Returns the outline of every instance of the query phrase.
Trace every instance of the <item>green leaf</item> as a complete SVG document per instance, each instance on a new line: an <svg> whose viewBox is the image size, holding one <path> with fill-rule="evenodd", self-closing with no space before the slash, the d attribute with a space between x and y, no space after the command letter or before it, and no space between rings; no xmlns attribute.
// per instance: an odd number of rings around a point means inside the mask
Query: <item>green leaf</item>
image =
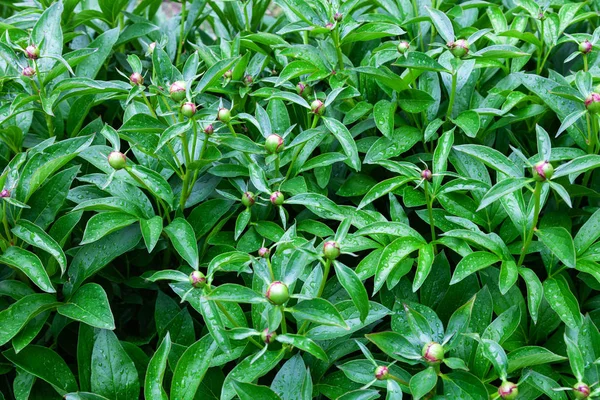
<svg viewBox="0 0 600 400"><path fill-rule="evenodd" d="M499 278L499 286L501 294L505 295L516 282L518 278L518 268L516 264L513 260L503 260L501 266Z"/></svg>
<svg viewBox="0 0 600 400"><path fill-rule="evenodd" d="M2 352L3 356L23 370L52 385L57 392L62 395L74 391L78 390L77 383L73 374L62 357L52 350L43 346L31 345L21 350L17 355L13 349Z"/></svg>
<svg viewBox="0 0 600 400"><path fill-rule="evenodd" d="M435 103L435 99L431 95L424 91L416 89L408 89L398 93L398 102L401 109L409 113L419 113L424 111L428 109L431 105Z"/></svg>
<svg viewBox="0 0 600 400"><path fill-rule="evenodd" d="M395 240L386 247L381 255L375 277L374 293L378 292L394 269L406 257L411 253L419 249L424 245L422 241L409 237L402 237Z"/></svg>
<svg viewBox="0 0 600 400"><path fill-rule="evenodd" d="M210 365L213 356L218 348L216 342L212 339L211 335L205 335L204 337L189 347L182 355L179 359L175 368L171 385L170 394L172 399L193 400L198 389Z"/></svg>
<svg viewBox="0 0 600 400"><path fill-rule="evenodd" d="M91 367L91 387L93 392L111 399L120 400L138 398L140 390L140 386L137 371L133 362L123 348L116 336L112 331L102 330L97 334L93 349Z"/></svg>
<svg viewBox="0 0 600 400"><path fill-rule="evenodd" d="M235 395L234 382L251 382L260 377L266 374L274 368L285 355L285 350L280 350L278 351L266 351L263 355L253 362L254 355L249 356L235 366L229 373L225 379L221 394L221 400L231 400Z"/></svg>
<svg viewBox="0 0 600 400"><path fill-rule="evenodd" d="M169 205L173 205L173 192L167 181L158 173L148 168L138 165L133 165L128 171L142 183L144 188L148 189L153 195L165 201Z"/></svg>
<svg viewBox="0 0 600 400"><path fill-rule="evenodd" d="M89 283L78 289L68 302L56 309L58 313L68 318L85 323L96 328L114 330L115 328L115 322L106 293L100 285L93 283Z"/></svg>
<svg viewBox="0 0 600 400"><path fill-rule="evenodd" d="M139 220L138 218L122 212L117 211L113 212L107 212L99 213L93 216L88 220L81 243L79 244L82 245L94 242L111 233L124 228Z"/></svg>
<svg viewBox="0 0 600 400"><path fill-rule="evenodd" d="M240 285L227 283L219 286L214 289L206 296L208 300L241 303L265 303L269 301L262 295L249 288Z"/></svg>
<svg viewBox="0 0 600 400"><path fill-rule="evenodd" d="M330 118L325 118L324 116L323 120L327 128L336 138L339 142L348 158L349 163L356 171L360 171L361 168L360 161L356 144L351 134L343 124L337 120Z"/></svg>
<svg viewBox="0 0 600 400"><path fill-rule="evenodd" d="M486 252L473 252L464 257L457 265L449 285L455 284L466 278L470 275L491 265L501 260L497 255Z"/></svg>
<svg viewBox="0 0 600 400"><path fill-rule="evenodd" d="M566 358L562 356L558 355L543 347L535 346L523 346L508 353L508 374L523 368L530 367L543 364L563 362Z"/></svg>
<svg viewBox="0 0 600 400"><path fill-rule="evenodd" d="M384 136L391 136L394 129L394 116L396 109L395 104L387 100L381 100L377 102L373 108L373 114L375 122L378 128Z"/></svg>
<svg viewBox="0 0 600 400"><path fill-rule="evenodd" d="M476 112L471 110L467 110L460 113L453 121L455 125L462 129L465 134L472 139L476 137L481 125L479 114Z"/></svg>
<svg viewBox="0 0 600 400"><path fill-rule="evenodd" d="M24 241L49 253L56 259L60 266L62 273L66 272L66 266L67 262L66 257L60 245L49 235L36 225L29 221L22 219L16 223L12 230L15 235Z"/></svg>
<svg viewBox="0 0 600 400"><path fill-rule="evenodd" d="M433 367L428 367L428 368L416 374L411 378L410 383L410 390L415 400L421 399L435 387L437 382L437 375Z"/></svg>
<svg viewBox="0 0 600 400"><path fill-rule="evenodd" d="M293 307L288 309L298 319L304 319L316 323L341 327L348 329L347 325L337 309L327 300L320 298L314 298L309 300L303 300Z"/></svg>
<svg viewBox="0 0 600 400"><path fill-rule="evenodd" d="M575 268L576 264L575 246L572 237L566 229L562 227L548 227L550 228L537 229L535 232L536 235L560 261L570 268Z"/></svg>
<svg viewBox="0 0 600 400"><path fill-rule="evenodd" d="M237 395L239 396L240 400L253 400L257 399L266 400L280 400L280 397L268 387L244 382L233 381L233 386Z"/></svg>
<svg viewBox="0 0 600 400"><path fill-rule="evenodd" d="M160 345L151 359L146 373L144 387L144 398L151 400L168 400L167 394L163 387L163 380L167 364L168 356L171 349L171 339L168 331Z"/></svg>
<svg viewBox="0 0 600 400"><path fill-rule="evenodd" d="M41 313L45 311L53 308L60 304L56 300L55 295L45 294L30 294L23 297L9 307L0 312L0 323L3 328L0 332L0 345L6 344L25 327L27 323Z"/></svg>
<svg viewBox="0 0 600 400"><path fill-rule="evenodd" d="M48 293L55 293L56 291L52 284L49 277L40 260L35 254L17 247L11 246L0 257L0 263L3 263L22 272L37 286L42 290Z"/></svg>
<svg viewBox="0 0 600 400"><path fill-rule="evenodd" d="M600 164L600 155L595 155L586 155L578 157L565 164L563 164L556 168L552 177L553 180L563 176L570 175L578 175L584 172L597 168Z"/></svg>
<svg viewBox="0 0 600 400"><path fill-rule="evenodd" d="M447 169L447 160L454 143L454 129L443 133L439 139L433 155L433 162L432 167L434 175L433 180L434 193L437 192L443 179L443 173L445 173Z"/></svg>
<svg viewBox="0 0 600 400"><path fill-rule="evenodd" d="M519 268L518 272L523 278L526 284L527 290L528 306L530 314L534 323L537 323L538 318L538 314L543 298L543 286L540 280L534 271L530 269L524 268Z"/></svg>
<svg viewBox="0 0 600 400"><path fill-rule="evenodd" d="M156 216L149 219L140 219L140 226L143 238L148 252L152 252L156 245L159 239L163 229L163 221L160 216Z"/></svg>
<svg viewBox="0 0 600 400"><path fill-rule="evenodd" d="M435 27L440 35L446 43L453 43L455 39L454 30L451 22L444 12L433 8L426 7L427 12L428 12Z"/></svg>
<svg viewBox="0 0 600 400"><path fill-rule="evenodd" d="M546 279L543 284L544 296L550 306L558 315L563 322L569 327L573 329L577 329L581 325L582 321L579 305L575 297L571 291L567 283L563 277L559 276L560 277Z"/></svg>
<svg viewBox="0 0 600 400"><path fill-rule="evenodd" d="M407 52L406 57L401 57L395 62L392 65L411 69L428 71L445 72L448 70L444 67L435 60L426 54L416 51L412 51L408 53Z"/></svg>
<svg viewBox="0 0 600 400"><path fill-rule="evenodd" d="M171 241L171 242L178 253L193 269L198 270L199 264L199 256L197 244L192 226L183 218L176 218L167 226L163 229Z"/></svg>
<svg viewBox="0 0 600 400"><path fill-rule="evenodd" d="M520 170L516 168L515 164L497 150L492 148L480 145L465 144L465 145L454 146L455 150L465 153L481 161L486 165L491 168L516 178L523 176Z"/></svg>
<svg viewBox="0 0 600 400"><path fill-rule="evenodd" d="M311 354L317 358L325 362L329 362L328 356L324 350L312 340L306 337L301 335L291 334L282 334L276 336L276 340L281 343L289 344L298 348Z"/></svg>
<svg viewBox="0 0 600 400"><path fill-rule="evenodd" d="M367 291L355 271L348 267L337 261L334 261L334 266L336 273L336 275L340 283L348 293L353 302L360 313L361 322L364 322L367 317L369 310L369 304Z"/></svg>
<svg viewBox="0 0 600 400"><path fill-rule="evenodd" d="M363 198L357 209L360 209L371 203L377 199L391 192L396 190L405 184L409 182L414 180L414 178L399 176L392 178L388 179L381 182L372 187L369 191Z"/></svg>

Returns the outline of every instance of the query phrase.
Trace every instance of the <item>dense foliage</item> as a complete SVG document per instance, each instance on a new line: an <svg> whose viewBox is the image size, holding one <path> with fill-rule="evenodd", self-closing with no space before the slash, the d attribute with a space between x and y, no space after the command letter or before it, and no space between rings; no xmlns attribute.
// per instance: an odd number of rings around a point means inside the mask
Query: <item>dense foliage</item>
<svg viewBox="0 0 600 400"><path fill-rule="evenodd" d="M600 398L600 227L600 130L599 45L597 2L540 1L334 0L193 0L162 4L161 0L36 0L0 3L0 197L3 217L0 232L0 399L266 399L571 399Z"/></svg>

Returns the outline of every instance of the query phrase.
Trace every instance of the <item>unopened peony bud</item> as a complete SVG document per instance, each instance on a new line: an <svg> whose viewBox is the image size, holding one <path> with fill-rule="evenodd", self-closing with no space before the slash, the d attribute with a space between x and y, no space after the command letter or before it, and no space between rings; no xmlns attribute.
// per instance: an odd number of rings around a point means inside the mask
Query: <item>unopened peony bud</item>
<svg viewBox="0 0 600 400"><path fill-rule="evenodd" d="M321 101L317 99L311 103L311 111L315 114L319 115L323 115L325 111L325 107L322 101Z"/></svg>
<svg viewBox="0 0 600 400"><path fill-rule="evenodd" d="M410 46L409 42L405 41L400 41L398 45L397 46L397 50L400 54L404 54L409 50Z"/></svg>
<svg viewBox="0 0 600 400"><path fill-rule="evenodd" d="M432 174L431 170L427 169L426 169L421 172L421 177L426 180L429 181L432 179Z"/></svg>
<svg viewBox="0 0 600 400"><path fill-rule="evenodd" d="M518 394L518 389L517 385L513 383L508 381L504 381L498 389L498 393L501 399L508 400L513 400L517 398Z"/></svg>
<svg viewBox="0 0 600 400"><path fill-rule="evenodd" d="M251 207L255 202L255 195L251 192L248 191L242 194L241 203L246 207Z"/></svg>
<svg viewBox="0 0 600 400"><path fill-rule="evenodd" d="M590 387L586 384L582 382L578 382L573 386L574 394L575 398L579 400L587 399L589 396L591 392Z"/></svg>
<svg viewBox="0 0 600 400"><path fill-rule="evenodd" d="M258 253L259 257L263 258L267 257L270 253L270 250L266 247L261 247L258 251Z"/></svg>
<svg viewBox="0 0 600 400"><path fill-rule="evenodd" d="M585 99L584 105L585 103L585 106L589 112L595 114L600 113L600 94L593 92Z"/></svg>
<svg viewBox="0 0 600 400"><path fill-rule="evenodd" d="M244 76L244 83L247 87L248 86L252 85L253 81L253 77L250 75L248 74Z"/></svg>
<svg viewBox="0 0 600 400"><path fill-rule="evenodd" d="M224 78L227 79L231 79L233 75L233 71L230 69L231 70L227 70L223 75Z"/></svg>
<svg viewBox="0 0 600 400"><path fill-rule="evenodd" d="M273 205L278 206L279 206L283 205L285 198L283 194L279 191L274 191L270 196L270 201Z"/></svg>
<svg viewBox="0 0 600 400"><path fill-rule="evenodd" d="M268 328L266 328L261 334L261 339L265 344L269 344L273 342L275 339L277 335L276 332L269 332Z"/></svg>
<svg viewBox="0 0 600 400"><path fill-rule="evenodd" d="M437 363L441 362L444 358L444 350L443 346L436 342L432 342L425 345L422 350L422 355L425 360L430 363Z"/></svg>
<svg viewBox="0 0 600 400"><path fill-rule="evenodd" d="M119 170L125 168L127 159L125 155L125 154L122 153L118 151L113 151L109 154L108 159L109 165L116 170Z"/></svg>
<svg viewBox="0 0 600 400"><path fill-rule="evenodd" d="M288 301L290 297L288 288L286 284L280 281L273 281L269 286L265 295L273 304L278 305L282 305Z"/></svg>
<svg viewBox="0 0 600 400"><path fill-rule="evenodd" d="M268 152L272 154L281 152L284 148L284 141L282 137L276 134L271 134L266 138L265 143L265 148Z"/></svg>
<svg viewBox="0 0 600 400"><path fill-rule="evenodd" d="M584 54L587 54L591 52L593 47L592 43L590 41L586 40L583 41L583 42L579 44L579 51Z"/></svg>
<svg viewBox="0 0 600 400"><path fill-rule="evenodd" d="M206 283L206 279L205 275L201 272L196 270L192 272L189 276L189 280L191 285L195 288L201 288L205 287Z"/></svg>
<svg viewBox="0 0 600 400"><path fill-rule="evenodd" d="M226 108L220 108L218 111L217 115L217 119L222 122L226 124L230 122L231 120L232 119L230 110Z"/></svg>
<svg viewBox="0 0 600 400"><path fill-rule="evenodd" d="M0 193L0 198L6 198L10 197L10 191L6 189L3 189Z"/></svg>
<svg viewBox="0 0 600 400"><path fill-rule="evenodd" d="M343 14L342 14L338 12L336 12L333 19L337 22L341 22L343 18Z"/></svg>
<svg viewBox="0 0 600 400"><path fill-rule="evenodd" d="M311 94L311 87L307 85L307 84L303 82L299 82L296 86L296 90L297 94L301 96L306 97Z"/></svg>
<svg viewBox="0 0 600 400"><path fill-rule="evenodd" d="M172 83L169 89L169 91L170 95L173 100L178 102L183 100L186 96L186 86L185 82L181 81L177 81L173 83Z"/></svg>
<svg viewBox="0 0 600 400"><path fill-rule="evenodd" d="M133 72L130 77L130 81L132 85L142 85L144 81L144 80L143 76L139 73L137 72Z"/></svg>
<svg viewBox="0 0 600 400"><path fill-rule="evenodd" d="M196 113L196 106L194 103L190 102L185 102L181 107L181 111L184 116L190 118Z"/></svg>
<svg viewBox="0 0 600 400"><path fill-rule="evenodd" d="M449 47L451 52L455 57L460 58L461 58L467 55L469 51L469 46L467 41L463 39L459 39L449 44Z"/></svg>
<svg viewBox="0 0 600 400"><path fill-rule="evenodd" d="M214 133L214 129L212 125L213 124L210 124L204 128L204 133L208 135L212 135Z"/></svg>
<svg viewBox="0 0 600 400"><path fill-rule="evenodd" d="M389 368L386 366L378 366L375 371L375 378L378 380L385 380L389 379Z"/></svg>
<svg viewBox="0 0 600 400"><path fill-rule="evenodd" d="M26 57L32 60L36 60L39 58L40 54L39 48L37 48L37 46L33 44L30 45L25 48Z"/></svg>
<svg viewBox="0 0 600 400"><path fill-rule="evenodd" d="M324 243L323 248L323 253L325 257L326 258L330 260L334 260L338 258L340 256L341 252L340 247L338 243L334 241L328 241Z"/></svg>
<svg viewBox="0 0 600 400"><path fill-rule="evenodd" d="M544 181L551 178L553 174L554 170L553 166L549 162L545 161L541 161L536 163L532 169L532 174L535 180L540 181Z"/></svg>
<svg viewBox="0 0 600 400"><path fill-rule="evenodd" d="M26 67L22 69L22 75L28 77L32 77L34 76L36 72L35 69L29 66Z"/></svg>

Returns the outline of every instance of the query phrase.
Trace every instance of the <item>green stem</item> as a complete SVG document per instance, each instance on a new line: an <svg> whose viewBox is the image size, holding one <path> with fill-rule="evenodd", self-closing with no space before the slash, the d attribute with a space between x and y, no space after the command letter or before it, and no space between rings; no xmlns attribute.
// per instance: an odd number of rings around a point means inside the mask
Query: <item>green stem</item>
<svg viewBox="0 0 600 400"><path fill-rule="evenodd" d="M230 122L226 124L230 131L233 135L235 137L237 137L237 134L234 129L232 124L230 123L232 122Z"/></svg>
<svg viewBox="0 0 600 400"><path fill-rule="evenodd" d="M457 84L457 72L453 71L452 75L451 90L450 94L448 107L447 109L446 118L447 120L451 118L452 114L452 110L454 105L455 100L455 96Z"/></svg>
<svg viewBox="0 0 600 400"><path fill-rule="evenodd" d="M272 265L270 261L269 257L267 257L266 260L268 268L270 275L271 281L275 281L275 276L273 270Z"/></svg>
<svg viewBox="0 0 600 400"><path fill-rule="evenodd" d="M338 65L338 67L340 71L344 69L343 56L342 49L341 49L339 24L336 24L336 25L332 33L332 36L334 41L334 45L336 49Z"/></svg>
<svg viewBox="0 0 600 400"><path fill-rule="evenodd" d="M390 374L389 375L388 374L390 380L391 379L402 385L407 386L409 386L409 383L398 377L394 375Z"/></svg>
<svg viewBox="0 0 600 400"><path fill-rule="evenodd" d="M179 63L180 58L182 51L183 44L185 40L184 35L185 18L186 8L186 1L188 0L181 0L181 11L180 16L181 14L180 29L180 40L179 40L177 52L175 64L177 66Z"/></svg>
<svg viewBox="0 0 600 400"><path fill-rule="evenodd" d="M145 92L143 90L142 92L142 96L153 117L157 119L158 119L157 115L154 109L148 99Z"/></svg>
<svg viewBox="0 0 600 400"><path fill-rule="evenodd" d="M324 269L323 278L321 283L316 297L321 297L322 294L324 290L325 286L329 273L331 265L331 260L327 259L324 264Z"/></svg>
<svg viewBox="0 0 600 400"><path fill-rule="evenodd" d="M42 77L41 77L39 68L36 60L33 60L33 64L36 72L36 76L38 77L40 90L40 102L42 102L42 98L46 98L46 93L45 88ZM44 111L45 120L47 125L48 132L48 136L51 137L55 136L54 127L53 123L52 116L48 114Z"/></svg>
<svg viewBox="0 0 600 400"><path fill-rule="evenodd" d="M186 132L182 132L181 137L182 144L185 160L185 172L183 176L183 187L181 192L180 201L180 209L183 211L185 207L185 203L187 199L188 190L190 174L190 170L189 168L191 164L191 159L189 151L189 144L187 138ZM180 113L180 120L182 117Z"/></svg>
<svg viewBox="0 0 600 400"><path fill-rule="evenodd" d="M280 166L280 160L279 155L276 155L276 157L274 163L274 170L275 178L277 178L278 177L280 173L279 174Z"/></svg>
<svg viewBox="0 0 600 400"><path fill-rule="evenodd" d="M287 323L284 308L285 307L281 306L280 309L282 317L281 328L282 326L282 332L283 334L287 334Z"/></svg>
<svg viewBox="0 0 600 400"><path fill-rule="evenodd" d="M432 208L433 204L433 198L429 192L430 186L428 181L424 181L424 189L427 206L430 223L431 237L432 242L435 242L436 238L435 229L434 217ZM434 253L438 252L434 243L433 246Z"/></svg>
<svg viewBox="0 0 600 400"><path fill-rule="evenodd" d="M240 327L235 320L227 310L219 301L215 301L215 303L219 309L225 316L230 322L233 326L237 328ZM259 343L254 339L255 338L249 337L249 341L253 343L255 345L260 349L264 347Z"/></svg>
<svg viewBox="0 0 600 400"><path fill-rule="evenodd" d="M13 242L13 238L12 236L8 225L6 207L6 202L2 200L2 214L3 212L2 220L8 242Z"/></svg>
<svg viewBox="0 0 600 400"><path fill-rule="evenodd" d="M588 72L588 56L587 54L583 54L584 71L584 72Z"/></svg>
<svg viewBox="0 0 600 400"><path fill-rule="evenodd" d="M535 190L533 194L534 198L534 215L532 225L529 233L522 248L522 249L518 263L518 266L521 266L523 262L528 249L532 240L537 224L539 216L541 196L542 182L536 182Z"/></svg>

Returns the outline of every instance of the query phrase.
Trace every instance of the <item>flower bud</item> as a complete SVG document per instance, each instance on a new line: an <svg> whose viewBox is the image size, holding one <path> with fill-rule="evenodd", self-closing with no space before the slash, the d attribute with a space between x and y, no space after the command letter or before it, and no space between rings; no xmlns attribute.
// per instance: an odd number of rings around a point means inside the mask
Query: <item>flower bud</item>
<svg viewBox="0 0 600 400"><path fill-rule="evenodd" d="M270 253L270 250L266 247L261 247L258 251L258 253L259 257L263 258L267 257Z"/></svg>
<svg viewBox="0 0 600 400"><path fill-rule="evenodd" d="M231 113L229 109L225 108L220 108L218 111L217 115L217 119L222 122L226 124L228 124L231 120Z"/></svg>
<svg viewBox="0 0 600 400"><path fill-rule="evenodd" d="M338 243L334 241L328 241L324 243L323 248L323 253L325 257L326 258L330 260L334 260L338 258L340 256L341 252L340 247Z"/></svg>
<svg viewBox="0 0 600 400"><path fill-rule="evenodd" d="M554 170L553 166L549 162L545 161L541 161L536 163L532 169L532 174L535 180L541 182L551 178L553 174Z"/></svg>
<svg viewBox="0 0 600 400"><path fill-rule="evenodd" d="M432 342L425 345L422 350L422 355L424 359L428 362L433 364L441 362L444 358L444 350L443 346L436 342Z"/></svg>
<svg viewBox="0 0 600 400"><path fill-rule="evenodd" d="M152 55L156 46L156 42L153 42L148 45L147 53L148 55Z"/></svg>
<svg viewBox="0 0 600 400"><path fill-rule="evenodd" d="M191 285L195 288L201 288L205 287L206 283L206 278L204 274L202 272L195 270L189 276L189 280Z"/></svg>
<svg viewBox="0 0 600 400"><path fill-rule="evenodd" d="M585 99L584 105L590 113L596 114L600 113L600 94L593 92Z"/></svg>
<svg viewBox="0 0 600 400"><path fill-rule="evenodd" d="M299 82L296 86L296 91L298 95L306 97L310 95L311 91L311 87L307 85L307 84L303 82Z"/></svg>
<svg viewBox="0 0 600 400"><path fill-rule="evenodd" d="M231 79L233 75L233 71L230 69L226 71L223 75L224 78L227 79Z"/></svg>
<svg viewBox="0 0 600 400"><path fill-rule="evenodd" d="M255 202L255 197L253 193L248 191L242 194L241 203L246 207L251 207Z"/></svg>
<svg viewBox="0 0 600 400"><path fill-rule="evenodd" d="M501 399L508 400L515 400L518 395L518 389L517 385L513 383L508 381L504 381L499 387L498 389L498 393Z"/></svg>
<svg viewBox="0 0 600 400"><path fill-rule="evenodd" d="M178 102L183 100L186 96L186 83L183 81L177 81L173 83L172 83L169 89L169 91L170 95L173 100Z"/></svg>
<svg viewBox="0 0 600 400"><path fill-rule="evenodd" d="M579 51L583 54L587 54L591 52L593 47L593 46L591 42L587 40L584 40L583 42L579 44Z"/></svg>
<svg viewBox="0 0 600 400"><path fill-rule="evenodd" d="M125 168L127 159L125 155L125 154L122 153L118 151L113 151L109 154L108 159L109 165L116 170L119 170Z"/></svg>
<svg viewBox="0 0 600 400"><path fill-rule="evenodd" d="M273 205L278 206L279 206L283 205L285 198L283 194L279 191L274 191L270 196L270 201Z"/></svg>
<svg viewBox="0 0 600 400"><path fill-rule="evenodd" d="M385 380L389 379L389 368L386 366L378 366L375 371L375 376L377 380Z"/></svg>
<svg viewBox="0 0 600 400"><path fill-rule="evenodd" d="M261 339L265 344L269 344L273 342L275 339L277 335L276 332L269 332L268 328L265 328L261 334Z"/></svg>
<svg viewBox="0 0 600 400"><path fill-rule="evenodd" d="M143 76L139 73L137 72L133 72L130 77L130 81L132 85L142 85L144 81L144 80Z"/></svg>
<svg viewBox="0 0 600 400"><path fill-rule="evenodd" d="M429 181L432 179L432 174L431 170L427 169L426 169L421 172L421 177L426 180Z"/></svg>
<svg viewBox="0 0 600 400"><path fill-rule="evenodd" d="M315 114L319 115L323 115L325 111L325 107L322 101L321 101L317 99L311 103L311 111Z"/></svg>
<svg viewBox="0 0 600 400"><path fill-rule="evenodd" d="M333 23L329 22L325 25L325 29L326 28L330 30L332 30L333 29L335 25Z"/></svg>
<svg viewBox="0 0 600 400"><path fill-rule="evenodd" d="M272 154L281 152L284 148L284 141L282 137L276 134L271 134L266 138L265 143L265 148L268 152Z"/></svg>
<svg viewBox="0 0 600 400"><path fill-rule="evenodd" d="M26 57L32 60L36 60L39 58L40 54L39 48L37 48L37 46L33 44L30 45L25 48Z"/></svg>
<svg viewBox="0 0 600 400"><path fill-rule="evenodd" d="M586 384L582 382L578 382L573 386L574 394L575 398L579 400L587 399L589 396L591 392L590 387Z"/></svg>
<svg viewBox="0 0 600 400"><path fill-rule="evenodd" d="M204 128L204 133L208 135L212 135L214 133L214 129L212 125L213 124L210 124Z"/></svg>
<svg viewBox="0 0 600 400"><path fill-rule="evenodd" d="M404 54L409 50L410 46L409 42L405 41L400 41L398 45L397 46L397 50L400 54Z"/></svg>
<svg viewBox="0 0 600 400"><path fill-rule="evenodd" d="M244 83L247 87L248 86L252 85L253 81L253 77L250 75L248 74L244 76Z"/></svg>
<svg viewBox="0 0 600 400"><path fill-rule="evenodd" d="M10 191L6 189L3 189L0 193L0 198L6 198L10 197Z"/></svg>
<svg viewBox="0 0 600 400"><path fill-rule="evenodd" d="M269 286L265 295L273 304L278 305L282 305L288 301L290 297L289 294L289 290L286 284L280 281L273 281Z"/></svg>
<svg viewBox="0 0 600 400"><path fill-rule="evenodd" d="M449 44L449 47L451 52L455 57L460 58L461 58L467 55L469 51L469 46L467 41L463 39L459 39Z"/></svg>
<svg viewBox="0 0 600 400"><path fill-rule="evenodd" d="M34 76L36 72L35 69L29 66L23 68L22 73L23 76L28 77L32 77Z"/></svg>
<svg viewBox="0 0 600 400"><path fill-rule="evenodd" d="M343 18L343 14L342 14L338 12L337 11L334 15L333 19L337 22L341 22Z"/></svg>
<svg viewBox="0 0 600 400"><path fill-rule="evenodd" d="M196 112L196 106L194 103L190 102L185 102L181 107L181 113L186 117L191 118Z"/></svg>

